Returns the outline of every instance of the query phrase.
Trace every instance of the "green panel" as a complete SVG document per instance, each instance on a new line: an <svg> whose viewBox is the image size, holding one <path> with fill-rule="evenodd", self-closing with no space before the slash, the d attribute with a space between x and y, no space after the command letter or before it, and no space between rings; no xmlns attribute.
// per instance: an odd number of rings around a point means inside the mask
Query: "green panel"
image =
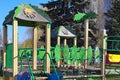
<svg viewBox="0 0 120 80"><path fill-rule="evenodd" d="M88 48L88 62L91 62L92 60L92 56L93 58L92 53L92 49L90 45Z"/></svg>
<svg viewBox="0 0 120 80"><path fill-rule="evenodd" d="M70 64L70 54L68 45L66 45L65 47L64 45L63 55L64 61L69 64Z"/></svg>
<svg viewBox="0 0 120 80"><path fill-rule="evenodd" d="M74 46L73 45L71 53L72 62L73 64L76 60L77 56L77 48L78 47Z"/></svg>
<svg viewBox="0 0 120 80"><path fill-rule="evenodd" d="M98 47L96 47L94 52L95 56L95 62L99 62L100 60L100 51Z"/></svg>
<svg viewBox="0 0 120 80"><path fill-rule="evenodd" d="M61 56L61 52L60 45L56 45L55 50L55 60L58 61L60 60Z"/></svg>
<svg viewBox="0 0 120 80"><path fill-rule="evenodd" d="M25 54L22 54L26 51L22 49L19 49L18 51L19 55L18 53L19 57L21 57Z"/></svg>
<svg viewBox="0 0 120 80"><path fill-rule="evenodd" d="M6 47L6 68L12 68L12 63L13 65L12 58L13 48L13 44L7 44Z"/></svg>
<svg viewBox="0 0 120 80"><path fill-rule="evenodd" d="M80 62L84 62L85 58L85 48L83 47L81 47L80 51L77 56L77 59L81 60L80 61Z"/></svg>
<svg viewBox="0 0 120 80"><path fill-rule="evenodd" d="M43 47L42 45L40 49L37 57L40 59L43 59L45 55L45 50L44 45Z"/></svg>
<svg viewBox="0 0 120 80"><path fill-rule="evenodd" d="M88 78L88 80L95 80L92 78Z"/></svg>

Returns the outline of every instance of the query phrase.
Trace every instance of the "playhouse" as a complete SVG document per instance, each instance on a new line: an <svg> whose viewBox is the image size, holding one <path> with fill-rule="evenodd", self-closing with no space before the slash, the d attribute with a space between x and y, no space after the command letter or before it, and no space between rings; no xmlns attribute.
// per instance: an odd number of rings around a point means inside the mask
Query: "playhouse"
<svg viewBox="0 0 120 80"><path fill-rule="evenodd" d="M106 43L107 37L106 30L103 30L102 40L102 49L98 48L99 47L94 48L90 47L88 42L89 30L88 32L89 26L89 19L95 15L91 14L86 14L80 13L76 14L74 20L77 20L84 19L85 28L84 33L85 31L85 45L82 47L77 47L77 37L63 26L60 26L57 37L57 43L55 47L51 47L51 21L49 17L44 11L37 7L29 4L22 4L16 7L11 11L9 13L6 17L4 23L3 21L4 35L4 53L3 58L4 56L3 72L3 76L5 80L9 80L11 76L13 80L45 80L49 78L51 80L56 79L54 80L70 79L79 79L83 80L84 77L84 79L93 80L92 78L100 77L103 80L105 80L105 57L107 53ZM22 48L18 49L18 26L22 26L33 27L33 48ZM45 47L37 48L37 28L42 25L46 26L46 36L45 43L46 43ZM10 44L7 43L7 33L8 35L7 29L8 25L12 25L12 43ZM67 44L67 38L71 38L69 37L73 38L73 47L70 48ZM61 37L64 37L64 45L61 49L60 43ZM90 64L94 61L100 67L93 66L93 63L92 65ZM23 64L26 60L27 62L27 67L23 68ZM54 72L53 76L56 76L56 78L52 78L50 74L52 74L50 73ZM112 61L115 61L115 59L111 58ZM116 55L115 55L111 57L118 56ZM60 73L57 72L59 71Z"/></svg>

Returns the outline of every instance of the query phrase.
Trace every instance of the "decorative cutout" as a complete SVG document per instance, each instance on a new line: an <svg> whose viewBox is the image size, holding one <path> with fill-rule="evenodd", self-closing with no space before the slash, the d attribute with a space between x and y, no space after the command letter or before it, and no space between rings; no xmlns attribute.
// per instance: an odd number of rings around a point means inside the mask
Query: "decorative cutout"
<svg viewBox="0 0 120 80"><path fill-rule="evenodd" d="M62 31L64 35L68 35L68 31L62 28Z"/></svg>
<svg viewBox="0 0 120 80"><path fill-rule="evenodd" d="M32 19L36 17L36 12L29 8L24 8L24 11L23 11L27 18L31 18Z"/></svg>

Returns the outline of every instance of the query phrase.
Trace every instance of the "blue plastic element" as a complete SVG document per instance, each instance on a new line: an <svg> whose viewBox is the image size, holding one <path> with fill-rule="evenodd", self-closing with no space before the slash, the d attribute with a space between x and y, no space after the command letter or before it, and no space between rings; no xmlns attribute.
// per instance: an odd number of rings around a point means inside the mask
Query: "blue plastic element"
<svg viewBox="0 0 120 80"><path fill-rule="evenodd" d="M62 73L58 72L53 72L52 74L48 74L48 80L59 80L64 80L63 77ZM58 79L57 74L59 77L59 79Z"/></svg>
<svg viewBox="0 0 120 80"><path fill-rule="evenodd" d="M17 76L17 80L31 80L31 76L29 72L24 72L22 75L18 74Z"/></svg>
<svg viewBox="0 0 120 80"><path fill-rule="evenodd" d="M17 80L20 80L21 76L19 73L17 76Z"/></svg>

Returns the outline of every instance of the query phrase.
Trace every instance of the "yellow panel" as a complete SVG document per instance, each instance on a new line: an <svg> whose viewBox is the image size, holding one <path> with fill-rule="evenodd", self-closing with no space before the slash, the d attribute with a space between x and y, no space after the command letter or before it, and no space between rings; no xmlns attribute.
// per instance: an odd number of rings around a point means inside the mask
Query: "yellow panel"
<svg viewBox="0 0 120 80"><path fill-rule="evenodd" d="M120 62L120 55L118 54L109 54L109 61L112 62Z"/></svg>

